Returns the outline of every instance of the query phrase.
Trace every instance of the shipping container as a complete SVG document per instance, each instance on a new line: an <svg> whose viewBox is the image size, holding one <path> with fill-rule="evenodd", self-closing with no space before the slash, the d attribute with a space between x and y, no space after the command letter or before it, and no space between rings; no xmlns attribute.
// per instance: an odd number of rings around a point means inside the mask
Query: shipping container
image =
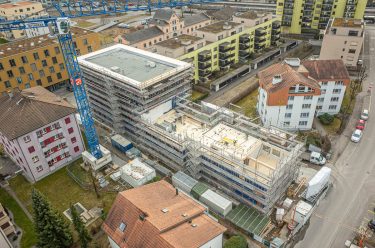
<svg viewBox="0 0 375 248"><path fill-rule="evenodd" d="M125 153L126 151L130 150L133 146L133 144L128 140L122 136L118 134L115 135L111 137L111 142L112 146Z"/></svg>
<svg viewBox="0 0 375 248"><path fill-rule="evenodd" d="M232 202L215 192L210 189L208 189L201 195L199 200L203 203L208 206L209 210L219 214L220 215L225 217L232 209Z"/></svg>
<svg viewBox="0 0 375 248"><path fill-rule="evenodd" d="M190 194L192 188L199 182L186 174L180 171L179 171L173 175L172 178L172 183L175 187L179 188L185 192L185 193Z"/></svg>
<svg viewBox="0 0 375 248"><path fill-rule="evenodd" d="M190 193L191 193L191 194L195 199L200 200L201 195L210 188L205 184L200 182L198 182L192 189Z"/></svg>

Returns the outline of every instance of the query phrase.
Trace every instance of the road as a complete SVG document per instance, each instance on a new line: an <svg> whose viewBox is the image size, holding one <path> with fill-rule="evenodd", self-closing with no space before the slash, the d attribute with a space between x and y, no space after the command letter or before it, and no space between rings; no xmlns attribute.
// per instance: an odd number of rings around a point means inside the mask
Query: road
<svg viewBox="0 0 375 248"><path fill-rule="evenodd" d="M375 200L375 154L374 150L375 146L375 110L374 101L370 101L370 118L366 127L362 140L357 144L350 142L346 147L343 153L332 167L333 175L333 187L326 198L319 205L311 219L310 224L302 240L295 245L296 248L319 248L344 247L345 240L354 238L355 233L349 227L357 227L364 221L364 217L369 215L367 209L375 207L371 205ZM374 82L375 76L375 26L370 26L366 30L364 53L364 64L369 68L367 80L363 87L366 91L370 81ZM345 135L349 136L347 131ZM354 128L350 126L347 128Z"/></svg>

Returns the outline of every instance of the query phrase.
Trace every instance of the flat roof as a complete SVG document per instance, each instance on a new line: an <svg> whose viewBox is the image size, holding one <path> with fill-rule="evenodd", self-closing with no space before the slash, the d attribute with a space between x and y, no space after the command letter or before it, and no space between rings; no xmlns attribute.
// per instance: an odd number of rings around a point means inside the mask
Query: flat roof
<svg viewBox="0 0 375 248"><path fill-rule="evenodd" d="M135 86L144 87L191 67L191 65L185 62L177 60L153 53L145 51L132 47L121 44L119 44L82 56L78 58L79 62L82 66L96 71L108 76L113 77L125 83L129 83Z"/></svg>
<svg viewBox="0 0 375 248"><path fill-rule="evenodd" d="M157 43L156 45L169 48L171 49L175 49L183 46L187 46L195 43L197 41L202 40L204 39L199 37L183 34L173 38Z"/></svg>
<svg viewBox="0 0 375 248"><path fill-rule="evenodd" d="M363 23L361 19L343 18L334 18L333 22L332 23L332 27L347 27L358 28L362 28Z"/></svg>
<svg viewBox="0 0 375 248"><path fill-rule="evenodd" d="M30 5L37 4L42 4L38 2L28 1L20 1L22 2L18 2L8 3L0 4L0 8L6 9L17 8L18 8Z"/></svg>
<svg viewBox="0 0 375 248"><path fill-rule="evenodd" d="M231 22L221 21L219 22L217 22L198 29L200 31L206 32L217 33L221 32L227 29L224 28L224 26L226 26L230 27L228 30L232 29L234 27L241 25L240 23Z"/></svg>

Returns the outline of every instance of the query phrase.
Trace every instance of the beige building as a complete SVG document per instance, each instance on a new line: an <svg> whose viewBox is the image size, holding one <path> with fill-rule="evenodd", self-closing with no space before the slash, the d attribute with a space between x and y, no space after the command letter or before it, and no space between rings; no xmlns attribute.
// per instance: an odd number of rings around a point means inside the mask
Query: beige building
<svg viewBox="0 0 375 248"><path fill-rule="evenodd" d="M359 56L361 52L364 38L364 24L362 20L358 19L353 19L335 18L329 21L327 28L325 32L322 44L320 55L320 59L324 60L329 59L339 59L341 58L346 66L356 66L358 62Z"/></svg>
<svg viewBox="0 0 375 248"><path fill-rule="evenodd" d="M5 210L1 204L0 202L0 227L2 231L3 231L6 236L8 236L14 233L15 233L15 228L8 215L5 211Z"/></svg>
<svg viewBox="0 0 375 248"><path fill-rule="evenodd" d="M247 11L249 12L245 12L239 15L234 15L233 18L233 22L240 23L244 24L246 28L247 27L253 27L272 19L272 13L258 13L254 11Z"/></svg>
<svg viewBox="0 0 375 248"><path fill-rule="evenodd" d="M41 3L37 2L27 1L21 1L19 2L15 2L0 4L0 17L5 18L5 20L16 20L29 17L31 16L34 17L46 16L47 14L43 7ZM31 28L26 30L15 30L7 32L0 32L1 35L8 39L16 39L28 37L33 37L49 33L48 28Z"/></svg>
<svg viewBox="0 0 375 248"><path fill-rule="evenodd" d="M240 23L221 21L220 21L196 30L197 36L203 38L207 41L211 42L215 42L226 38L241 32L244 30L244 25Z"/></svg>
<svg viewBox="0 0 375 248"><path fill-rule="evenodd" d="M184 55L185 54L189 53L201 48L206 45L206 43L205 39L199 37L183 34L171 39L167 40L157 43L154 47L156 52L159 54L173 58L177 58Z"/></svg>

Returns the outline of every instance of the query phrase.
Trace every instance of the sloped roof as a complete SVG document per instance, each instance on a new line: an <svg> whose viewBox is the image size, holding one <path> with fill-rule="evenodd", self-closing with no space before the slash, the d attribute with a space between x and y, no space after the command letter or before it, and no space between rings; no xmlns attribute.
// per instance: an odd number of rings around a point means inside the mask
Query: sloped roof
<svg viewBox="0 0 375 248"><path fill-rule="evenodd" d="M7 95L0 98L0 106L1 110L0 117L0 132L10 140L14 139L31 132L48 124L76 112L76 109L66 101L40 86L22 90L21 92L17 91L13 93L13 98Z"/></svg>
<svg viewBox="0 0 375 248"><path fill-rule="evenodd" d="M210 15L214 18L218 20L226 21L231 20L233 16L236 11L235 9L229 6L224 6L223 8L217 11L211 12L206 12L211 14L208 15Z"/></svg>
<svg viewBox="0 0 375 248"><path fill-rule="evenodd" d="M205 208L182 193L176 194L176 189L171 185L163 180L158 182L146 185L119 193L113 205L103 226L104 231L122 248L131 248L135 247L150 248L167 248L171 247L186 248L192 248L201 246L224 232L226 229L218 223L214 221L204 214ZM121 223L125 223L126 227L123 233L119 228ZM195 228L191 224L196 224Z"/></svg>
<svg viewBox="0 0 375 248"><path fill-rule="evenodd" d="M153 27L152 27L140 30L122 35L122 37L132 44L145 40L162 35L163 35L163 33L160 29L155 26Z"/></svg>
<svg viewBox="0 0 375 248"><path fill-rule="evenodd" d="M153 18L154 19L158 20L169 21L172 16L175 12L173 10L169 9L159 9L157 10L156 10L154 15Z"/></svg>
<svg viewBox="0 0 375 248"><path fill-rule="evenodd" d="M307 60L302 62L302 63L306 68L309 72L310 76L317 80L343 79L351 80L348 72L344 63L341 59L335 59L333 60Z"/></svg>
<svg viewBox="0 0 375 248"><path fill-rule="evenodd" d="M186 27L202 22L210 19L207 15L203 13L198 13L200 14L192 15L186 15L184 18L184 23L185 27Z"/></svg>

